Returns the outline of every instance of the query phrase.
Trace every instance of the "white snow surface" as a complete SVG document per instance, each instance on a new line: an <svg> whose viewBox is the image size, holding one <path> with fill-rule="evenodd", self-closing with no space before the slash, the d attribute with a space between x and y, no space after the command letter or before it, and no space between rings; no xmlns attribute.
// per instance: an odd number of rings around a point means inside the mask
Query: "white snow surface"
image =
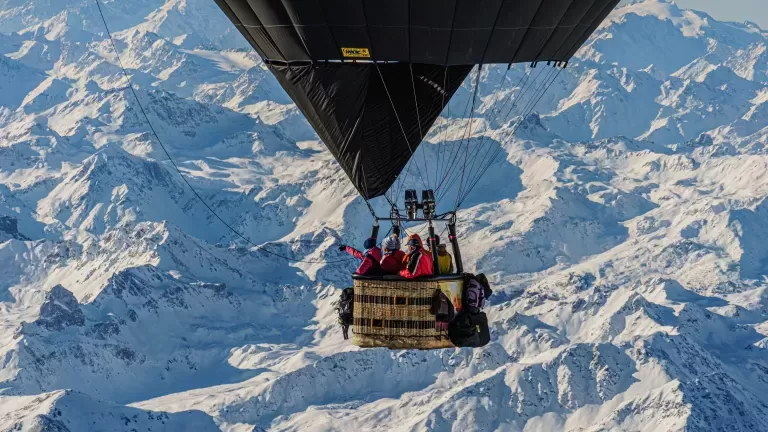
<svg viewBox="0 0 768 432"><path fill-rule="evenodd" d="M189 183L230 226L273 253L318 263L292 263L250 245L232 233L190 191L151 134L126 83L93 1L0 0L0 425L1 430L70 431L263 431L424 431L768 431L768 33L753 24L726 23L662 0L637 0L617 9L578 53L513 135L519 109L505 118L511 96L524 100L523 77L551 69L488 67L482 70L471 130L467 128L475 74L465 82L407 168L409 188L439 180L464 133L471 133L470 154L499 153L461 209L458 226L467 270L488 273L495 290L487 308L493 340L486 348L431 351L360 350L344 341L335 321L335 302L356 264L336 250L337 243L360 244L371 228L368 210L327 150L256 55L210 0L103 0L103 6L121 56L152 123ZM447 210L460 187L450 169L441 204ZM388 212L384 199L372 201L381 214Z"/></svg>

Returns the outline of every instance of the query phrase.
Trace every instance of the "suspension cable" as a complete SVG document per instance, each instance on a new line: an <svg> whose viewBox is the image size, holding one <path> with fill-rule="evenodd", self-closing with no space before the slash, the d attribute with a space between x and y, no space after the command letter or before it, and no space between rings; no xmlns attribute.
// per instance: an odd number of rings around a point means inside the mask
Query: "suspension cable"
<svg viewBox="0 0 768 432"><path fill-rule="evenodd" d="M542 82L542 85L537 88L528 100L516 120L511 129L510 135L514 135L524 119L528 117L535 107L554 81L553 76L557 69L552 68ZM498 156L503 150L501 143L491 154L490 158L484 158L476 177L473 180L470 189L459 199L459 206L463 203L471 191L490 167Z"/></svg>
<svg viewBox="0 0 768 432"><path fill-rule="evenodd" d="M507 99L507 102L512 99L513 103L507 111L502 117L502 123L506 122L510 117L519 103L527 95L530 90L538 87L540 77L545 69L540 69L539 72L533 80L530 80L530 74L525 74L522 86L513 97ZM458 174L456 173L439 199L441 199L447 194L450 188L458 178ZM489 144L481 160L484 160L493 149ZM488 136L484 136L480 141L479 148L481 148L488 141ZM479 150L475 157L479 154L482 150ZM457 192L457 198L459 195L458 190Z"/></svg>
<svg viewBox="0 0 768 432"><path fill-rule="evenodd" d="M477 157L482 151L488 136L487 134L483 134L475 146L478 150L474 154L472 164L469 168L468 178L471 179L476 175L475 169L475 165L478 160L482 160L493 148L490 144L486 150L483 157ZM504 109L511 99L517 101L519 92L504 99L504 102L500 105L496 104L491 116L487 120L488 125L494 124L499 118L499 113L503 112ZM522 89L521 83L529 77L528 73L524 71L525 72L520 78L517 83L512 89ZM511 63L502 76L501 82L504 82L511 68ZM498 89L502 88L499 84Z"/></svg>
<svg viewBox="0 0 768 432"><path fill-rule="evenodd" d="M404 187L405 187L407 178L410 173L409 166L415 161L410 160L405 170L405 175L398 176L398 182L396 196L400 196ZM454 145L455 149L452 153L451 159L451 165L454 164L459 153L461 146L460 147L461 142L455 142ZM466 117L470 104L471 99L467 99L463 113L462 118ZM444 85L442 95L444 104L445 92L446 94L445 85L446 76L444 73ZM447 105L449 114L450 112L451 100L449 100ZM445 142L445 139L447 128L444 128L444 137L442 142ZM446 178L442 177L441 183ZM434 189L435 190L439 189L439 185ZM446 176L449 172L446 169ZM441 145L437 146L441 148Z"/></svg>
<svg viewBox="0 0 768 432"><path fill-rule="evenodd" d="M441 157L443 150L445 140L444 138L442 142L438 142L437 147L437 153L436 158L437 162L435 171L435 187L437 186L437 182L440 176L442 170L441 161ZM445 100L447 80L448 70L447 65L444 69L444 74L443 85L441 95L442 95L441 106L441 113L446 107ZM443 136L445 137L446 132L447 128L447 117L441 117L443 120ZM448 109L448 119L450 116L450 99L447 109Z"/></svg>
<svg viewBox="0 0 768 432"><path fill-rule="evenodd" d="M458 179L460 175L463 170L449 170L445 172L443 180L438 188L439 189L435 192L439 195L436 199L437 202L441 201L445 196L447 192L450 188ZM496 86L497 92L504 80L503 77L499 81ZM473 155L472 158L474 159L477 155ZM445 180L448 180L448 183L445 183ZM461 141L463 143L463 137ZM445 186L445 189L442 187Z"/></svg>
<svg viewBox="0 0 768 432"><path fill-rule="evenodd" d="M461 179L457 193L456 206L454 210L455 212L458 208L461 201L462 203L465 197L458 199L462 195L464 172L466 169L466 163L462 170L461 175ZM538 58L547 40L545 37L540 43L538 53L535 57ZM494 23L494 28L497 21L504 5L500 5L499 9L497 10L497 14ZM514 59L517 54L522 46L522 44L520 44L512 57ZM530 28L527 28L522 38L525 39L528 35ZM488 48L489 39L488 44L487 42L483 56L484 58L486 52ZM473 154L473 166L476 159L477 155L478 154ZM537 9L537 13L541 9L542 5L540 4ZM468 153L469 142L470 136L467 143L467 151ZM450 184L452 185L455 180L455 176ZM517 97L515 102L520 99ZM560 20L561 22L563 18L561 16ZM536 62L534 60L534 67ZM479 173L481 174L484 172L482 171ZM485 142L482 139L481 142Z"/></svg>
<svg viewBox="0 0 768 432"><path fill-rule="evenodd" d="M419 132L419 136L423 139L424 135L422 127L416 91L412 65L413 64L409 63L409 69L412 87L412 90L417 121ZM425 168L425 173L427 180L427 188L429 188L429 167L424 149L422 147L422 156Z"/></svg>
<svg viewBox="0 0 768 432"><path fill-rule="evenodd" d="M459 11L459 3L457 0L454 4L454 8L451 21L451 24L447 48L445 54L443 66L444 68L444 77L442 97L442 105L441 112L445 105L446 84L447 72L449 68L449 64L451 49L453 43L456 19ZM448 107L448 116L445 123L442 143L444 143L447 136L447 127L450 116L450 100L449 98ZM439 189L438 178L436 175L436 189ZM441 143L437 145L441 147ZM465 112L467 107L465 106ZM440 151L439 147L438 151Z"/></svg>
<svg viewBox="0 0 768 432"><path fill-rule="evenodd" d="M544 89L533 103L525 116L521 116L515 124L510 134L510 135L514 135L522 123L523 120L534 110L536 106L561 74L564 69L559 68ZM493 156L485 166L484 170L480 172L478 176L462 198L458 205L460 206L475 187L484 173L491 165L504 148L500 145L499 147Z"/></svg>
<svg viewBox="0 0 768 432"><path fill-rule="evenodd" d="M437 186L436 190L439 190L449 175L454 173L450 169L455 163L457 158L460 153L461 147L462 142L463 143L463 138L454 143L455 149L451 158L450 157L451 162L447 166L445 174L441 179L439 184ZM462 116L463 117L467 116L467 110L469 109L470 103L474 98L477 93L477 84L480 82L477 78L475 81L475 87L473 90L473 97L468 99L465 106ZM478 76L480 72L480 68L478 66Z"/></svg>
<svg viewBox="0 0 768 432"><path fill-rule="evenodd" d="M464 158L464 162L462 166L461 173L461 179L459 185L459 192L461 191L463 184L464 176L466 169L467 163L467 159L469 152L469 146L471 138L473 119L476 105L476 101L479 88L480 80L480 75L482 71L482 63L478 68L478 72L476 78L476 83L472 101L472 109L470 112L469 120L465 132L466 144Z"/></svg>
<svg viewBox="0 0 768 432"><path fill-rule="evenodd" d="M513 104L503 117L504 119L508 118L521 99L527 94L530 89L534 87L537 82L538 78L541 74L541 69L536 78L532 81L528 79L529 75L525 74L525 81L519 91L512 97L506 100L513 99ZM441 200L446 196L452 186L458 178L459 174L457 173L453 173L452 177L447 186L439 195L438 199ZM481 140L481 144L485 144L485 140ZM486 154L490 152L490 147L486 152Z"/></svg>
<svg viewBox="0 0 768 432"><path fill-rule="evenodd" d="M534 94L536 94L540 88L539 84L542 82L539 79L544 69L540 69L539 74L532 80L527 80L523 88L519 91L514 100L512 105L507 112L503 117L505 121L512 115L514 111L517 106L533 88L538 90L534 90ZM493 146L487 146L484 158L491 152ZM487 142L487 140L482 140L483 143ZM529 99L533 96L529 96ZM455 182L455 178L452 180ZM481 162L481 166L483 165Z"/></svg>
<svg viewBox="0 0 768 432"><path fill-rule="evenodd" d="M415 152L411 146L403 125L400 119L393 101L392 99L385 80L377 62L374 62L375 66L377 70L393 111L401 131L404 139L407 145L411 155L409 162L413 159L413 156ZM426 189L428 189L420 168L417 163L417 172L422 182Z"/></svg>
<svg viewBox="0 0 768 432"><path fill-rule="evenodd" d="M129 75L121 60L120 55L103 13L99 0L95 0L99 13L120 67L127 82L127 85L133 95L146 122L155 139L160 145L168 160L197 199L206 207L209 212L234 234L258 250L268 254L288 261L300 263L323 264L346 262L354 260L354 258L327 261L315 260L302 260L293 258L271 251L263 246L255 243L224 220L205 200L186 178L170 154L154 128L140 100Z"/></svg>
<svg viewBox="0 0 768 432"><path fill-rule="evenodd" d="M363 189L364 189L363 193L363 198L373 218L378 221L378 217L377 217L368 197L368 191L367 184L364 180L363 185ZM363 176L363 178L367 178L365 174L364 167L364 166L361 159L360 164L361 172Z"/></svg>
<svg viewBox="0 0 768 432"><path fill-rule="evenodd" d="M442 98L441 105L442 109L447 107L448 112L448 116L450 119L450 114L452 98L448 100L447 105L445 102L445 98L447 91L447 78L448 66L444 66L444 74L443 87L441 92ZM405 187L407 178L410 173L408 168L413 161L411 160L406 168L404 176L399 176L396 188L396 196L400 196L404 187ZM451 152L451 164L455 163L455 161L460 149L460 142L454 143L455 151ZM436 170L435 187L432 189L436 191L439 189L438 178L442 182L444 178L437 175L440 169L439 160ZM445 143L447 135L447 125L449 124L449 120L444 118L443 138L440 143ZM470 104L470 99L468 99L465 105L462 117L466 117ZM438 159L441 156L442 148L445 144L438 144ZM449 159L446 156L446 161Z"/></svg>
<svg viewBox="0 0 768 432"><path fill-rule="evenodd" d="M470 119L468 129L464 164L462 168L460 184L459 185L459 192L462 190L464 181L464 176L467 166L467 158L469 151L469 147L472 135L473 117L475 109L475 100L479 86L480 73L491 41L491 35L489 35L481 58L477 79L476 92L473 99L473 109L470 115ZM500 1L492 27L495 28L502 11L504 4ZM504 78L499 82L503 82ZM504 75L506 77L506 71ZM474 163L474 157L473 159L473 165Z"/></svg>

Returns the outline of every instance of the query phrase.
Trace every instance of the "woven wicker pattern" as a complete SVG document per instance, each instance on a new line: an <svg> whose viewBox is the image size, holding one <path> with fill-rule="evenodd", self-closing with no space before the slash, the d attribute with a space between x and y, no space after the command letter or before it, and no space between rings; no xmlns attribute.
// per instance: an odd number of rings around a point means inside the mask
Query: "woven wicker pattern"
<svg viewBox="0 0 768 432"><path fill-rule="evenodd" d="M436 330L434 315L429 311L435 291L440 289L439 281L421 280L354 280L355 297L354 302L353 344L363 347L387 347L395 349L427 349L448 348L454 346L447 337L447 330Z"/></svg>

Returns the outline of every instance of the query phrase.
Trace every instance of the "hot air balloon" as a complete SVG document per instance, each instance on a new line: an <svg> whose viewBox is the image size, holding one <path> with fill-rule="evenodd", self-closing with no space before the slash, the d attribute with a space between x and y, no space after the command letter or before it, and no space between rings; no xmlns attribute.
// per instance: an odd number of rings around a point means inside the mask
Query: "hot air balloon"
<svg viewBox="0 0 768 432"><path fill-rule="evenodd" d="M620 0L214 0L239 31L254 48L317 133L366 202L389 191L447 104L474 68L478 70L484 65L546 62L562 69ZM456 211L436 215L434 191L423 190L421 203L415 190L408 190L405 199L405 212L399 211L393 201L389 218L378 218L370 207L376 221L372 237L378 234L378 220L392 220L396 229L403 220L425 220L429 225L429 245L437 262L433 222L446 221L454 253L457 274L405 281L393 276L354 277L354 341L355 345L429 349L453 346L429 309L435 290L440 290L455 302L465 281L455 229Z"/></svg>

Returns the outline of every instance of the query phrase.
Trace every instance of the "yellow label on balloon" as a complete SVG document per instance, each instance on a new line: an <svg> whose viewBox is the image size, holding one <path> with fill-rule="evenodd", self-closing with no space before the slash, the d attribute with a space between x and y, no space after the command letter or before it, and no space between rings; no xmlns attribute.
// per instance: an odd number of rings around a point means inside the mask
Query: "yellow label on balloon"
<svg viewBox="0 0 768 432"><path fill-rule="evenodd" d="M355 58L370 58L370 53L368 48L341 48L344 57Z"/></svg>

